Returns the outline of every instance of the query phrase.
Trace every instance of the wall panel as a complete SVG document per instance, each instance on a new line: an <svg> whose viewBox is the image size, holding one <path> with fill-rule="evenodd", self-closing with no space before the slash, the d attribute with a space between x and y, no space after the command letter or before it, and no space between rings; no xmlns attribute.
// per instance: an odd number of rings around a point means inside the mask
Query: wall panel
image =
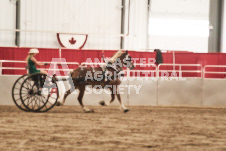
<svg viewBox="0 0 226 151"><path fill-rule="evenodd" d="M225 95L226 87L226 80L224 79L204 79L203 84L203 94L204 100L203 105L206 106L226 106L226 93Z"/></svg>
<svg viewBox="0 0 226 151"><path fill-rule="evenodd" d="M147 26L148 22L148 1L146 0L130 0L130 5L128 9L130 9L129 12L129 36L125 38L125 49L127 49L138 50L147 48L147 38L148 30ZM125 32L126 30L127 32L128 28L126 26ZM127 26L127 24L125 25Z"/></svg>
<svg viewBox="0 0 226 151"><path fill-rule="evenodd" d="M151 0L151 6L149 10L149 26L148 49L154 49L158 48L168 50L183 50L199 52L208 52L209 23L209 0Z"/></svg>
<svg viewBox="0 0 226 151"><path fill-rule="evenodd" d="M32 30L72 32L83 33L89 33L106 34L105 36L98 36L90 35L84 48L89 49L120 49L120 36L109 36L108 34L121 34L121 8L122 0L21 0L21 20L20 25L22 30ZM197 21L203 21L208 22L209 10L209 0L152 0L148 11L148 0L125 0L126 4L125 24L124 29L126 34L128 30L130 35L126 37L124 41L124 49L137 50L155 49L156 48L172 50L186 50L200 52L207 52L208 42L208 36L202 37L194 35L192 36L168 36L167 34L159 35L150 34L148 23L150 26L153 22L149 22L148 16L152 18L174 19L182 21L190 20ZM20 47L50 47L54 48L59 47L55 33L21 32L20 38L21 42ZM0 28L15 29L16 14L16 8L15 1L5 0L0 0ZM15 32L4 32L0 31L0 46L15 46ZM163 28L169 26L165 23L159 23ZM128 11L130 13L128 19ZM171 31L170 27L167 31Z"/></svg>
<svg viewBox="0 0 226 151"><path fill-rule="evenodd" d="M16 27L16 3L14 1L4 0L0 0L0 29L15 29ZM0 46L15 46L15 32L4 31L0 31Z"/></svg>
<svg viewBox="0 0 226 151"><path fill-rule="evenodd" d="M117 9L121 4L121 0L64 0L66 1L58 0L21 0L21 29L30 30L59 31L63 32L76 33L88 33L103 34L107 33L116 34L120 34L121 30L121 9ZM51 33L23 32L21 35L21 46L30 47L58 47L57 37L55 33ZM105 48L112 49L116 49L120 48L120 37L102 36L95 36L89 35L85 48L101 49Z"/></svg>
<svg viewBox="0 0 226 151"><path fill-rule="evenodd" d="M169 81L159 80L158 82L150 80L142 82L143 81L132 81L134 82L123 81L122 85L142 85L140 90L140 94L135 94L134 88L129 95L128 93L128 89L124 90L125 93L121 95L122 100L125 105L131 105L131 106L135 105L170 106L197 106L222 107L226 106L225 99L225 89L226 91L225 84L226 84L225 80L213 79L206 79L202 80L202 79L191 78L184 81ZM0 101L0 105L14 105L11 94L13 84L19 76L0 76L0 81L3 85L7 85L7 87L0 87L0 94L1 96ZM84 105L99 105L99 101L103 100L108 101L110 100L110 94L106 94L102 93L101 94L97 94L91 93L93 94L86 94L83 101ZM78 91L73 94L69 95L65 104L68 105L79 105L77 99ZM120 105L116 98L112 105ZM156 86L159 86L157 91ZM158 92L158 96L156 95Z"/></svg>

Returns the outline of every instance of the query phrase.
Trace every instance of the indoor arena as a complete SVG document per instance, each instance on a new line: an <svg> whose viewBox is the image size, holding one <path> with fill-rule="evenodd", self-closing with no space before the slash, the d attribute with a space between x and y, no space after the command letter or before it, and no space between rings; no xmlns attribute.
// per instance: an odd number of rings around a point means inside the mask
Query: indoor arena
<svg viewBox="0 0 226 151"><path fill-rule="evenodd" d="M132 151L147 150L164 151L162 150L177 151L226 151L226 10L226 2L222 0L0 0L0 150L95 150L112 151L125 150Z"/></svg>

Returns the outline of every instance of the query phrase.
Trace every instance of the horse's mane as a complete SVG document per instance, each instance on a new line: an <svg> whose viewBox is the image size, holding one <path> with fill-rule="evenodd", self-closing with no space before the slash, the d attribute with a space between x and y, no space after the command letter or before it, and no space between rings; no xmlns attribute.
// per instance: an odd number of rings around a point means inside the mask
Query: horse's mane
<svg viewBox="0 0 226 151"><path fill-rule="evenodd" d="M112 62L116 62L114 61L123 54L123 51L121 49L120 51L116 52L111 59Z"/></svg>

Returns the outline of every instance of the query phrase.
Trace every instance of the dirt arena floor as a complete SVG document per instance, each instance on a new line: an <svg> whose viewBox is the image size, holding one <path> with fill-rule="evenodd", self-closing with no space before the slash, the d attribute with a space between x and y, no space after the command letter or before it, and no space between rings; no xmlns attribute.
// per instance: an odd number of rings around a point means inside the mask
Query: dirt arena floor
<svg viewBox="0 0 226 151"><path fill-rule="evenodd" d="M79 106L70 106L56 107L47 113L29 113L21 111L14 106L0 106L0 150L74 150L117 150L133 150L137 151L144 150L157 150L161 151L166 150L176 150L180 151L191 150L197 151L201 150L218 151L226 151L226 108L208 108L186 107L130 107L131 111L125 114L119 110L117 106L109 107L94 106L95 113L83 113Z"/></svg>

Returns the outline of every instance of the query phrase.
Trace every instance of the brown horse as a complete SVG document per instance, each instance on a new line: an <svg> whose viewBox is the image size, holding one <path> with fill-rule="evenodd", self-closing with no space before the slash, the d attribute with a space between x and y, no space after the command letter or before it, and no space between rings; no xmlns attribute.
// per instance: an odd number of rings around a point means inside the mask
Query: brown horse
<svg viewBox="0 0 226 151"><path fill-rule="evenodd" d="M105 68L97 67L94 68L81 66L74 70L70 73L72 78L74 88L79 90L78 100L84 112L92 112L94 111L89 109L85 107L84 106L82 100L84 95L85 89L87 85L94 87L98 85L99 88L103 88L107 86L111 92L111 98L110 102L106 103L103 101L100 102L101 105L107 105L107 106L114 101L116 95L119 101L120 105L124 112L128 112L129 110L124 105L121 101L121 99L120 95L118 91L118 87L117 86L121 84L120 77L122 74L119 73L123 70L123 66L128 68L133 69L134 67L132 60L133 59L129 56L128 51L124 52L122 51L118 51L111 59L107 64ZM63 99L63 103L64 103L67 97L73 90L71 89L67 91L66 92ZM115 89L112 88L117 88Z"/></svg>

